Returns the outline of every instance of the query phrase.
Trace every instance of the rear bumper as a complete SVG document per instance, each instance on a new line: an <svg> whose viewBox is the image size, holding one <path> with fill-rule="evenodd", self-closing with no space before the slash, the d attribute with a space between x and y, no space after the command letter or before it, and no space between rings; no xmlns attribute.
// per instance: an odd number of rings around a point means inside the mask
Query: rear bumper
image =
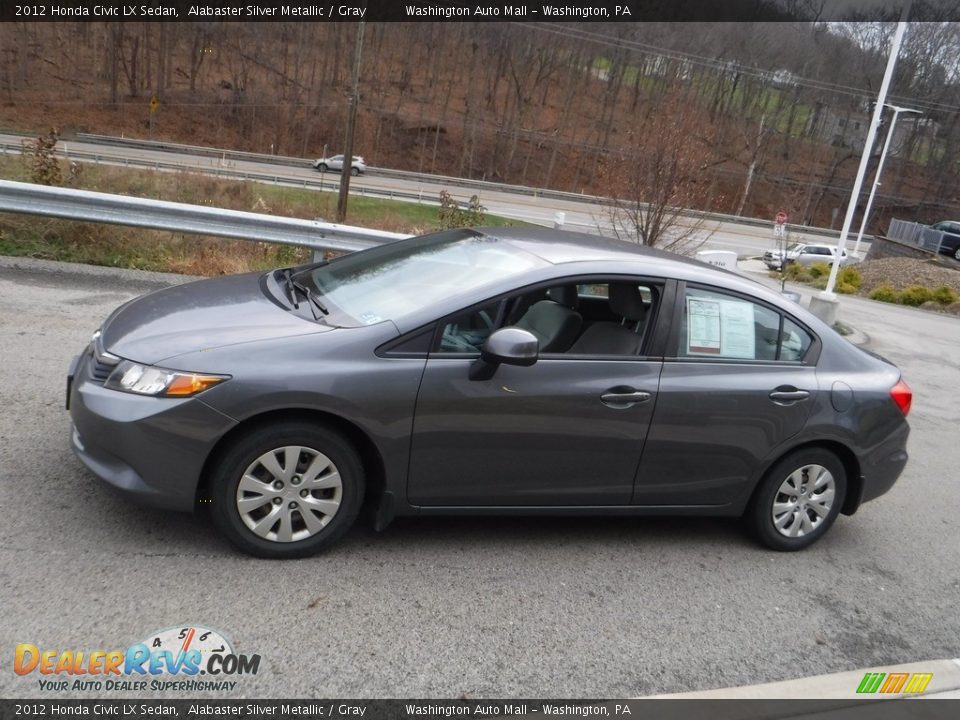
<svg viewBox="0 0 960 720"><path fill-rule="evenodd" d="M70 391L71 447L81 462L101 480L138 503L180 511L191 511L205 461L217 440L235 424L233 420L196 399L179 400L147 397L107 389L91 378L88 367L89 353L84 353L77 365Z"/></svg>
<svg viewBox="0 0 960 720"><path fill-rule="evenodd" d="M861 459L861 476L859 486L859 497L850 497L844 506L844 514L853 514L862 503L878 498L891 490L905 468L909 458L906 447L910 427L904 422L901 430L896 433L867 456Z"/></svg>

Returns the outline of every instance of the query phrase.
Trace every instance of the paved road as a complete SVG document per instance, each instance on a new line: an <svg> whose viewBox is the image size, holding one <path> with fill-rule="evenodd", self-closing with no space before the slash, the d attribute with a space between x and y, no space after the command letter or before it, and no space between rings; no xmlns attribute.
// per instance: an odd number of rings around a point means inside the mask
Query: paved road
<svg viewBox="0 0 960 720"><path fill-rule="evenodd" d="M506 192L492 189L477 190L445 184L442 179L425 175L410 178L380 175L374 170L365 175L351 179L351 192L415 201L419 198L435 204L441 191L448 190L459 200L464 201L477 192L489 213L551 227L558 212L565 214L564 228L568 230L610 234L612 225L609 208L573 198L562 199ZM308 166L291 167L248 160L237 160L201 156L179 151L135 148L70 140L61 142L57 149L65 157L111 164L186 170L214 175L232 174L295 186L319 182L322 175ZM742 256L757 255L776 244L772 224L760 226L751 223L704 221L680 218L676 228L692 232L694 237L704 240L704 249L731 250ZM23 137L0 134L0 152L14 152L22 146ZM820 234L791 231L790 241L824 242L827 238ZM323 174L324 183L338 183L339 173ZM860 250L865 253L870 243L862 243Z"/></svg>
<svg viewBox="0 0 960 720"><path fill-rule="evenodd" d="M870 347L898 362L915 390L909 469L890 494L840 522L822 542L805 552L785 556L758 548L733 522L711 519L442 519L397 521L383 535L358 527L325 556L294 562L259 561L234 553L201 518L140 509L114 496L86 473L67 449L68 418L63 410L64 368L109 311L128 298L171 281L163 275L84 269L84 275L58 264L0 258L0 509L0 648L0 697L43 697L35 678L17 678L10 669L13 643L30 641L50 650L123 648L155 630L184 623L206 624L229 635L238 651L263 655L263 670L237 687L236 696L363 696L367 697L552 696L621 697L749 684L877 665L960 655L960 531L958 319L844 298L840 317L870 335Z"/></svg>

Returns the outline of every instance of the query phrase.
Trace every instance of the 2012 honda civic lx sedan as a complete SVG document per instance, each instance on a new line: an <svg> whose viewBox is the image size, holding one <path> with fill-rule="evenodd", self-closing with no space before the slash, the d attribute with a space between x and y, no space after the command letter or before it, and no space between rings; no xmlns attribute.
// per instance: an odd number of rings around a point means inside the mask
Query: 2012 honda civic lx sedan
<svg viewBox="0 0 960 720"><path fill-rule="evenodd" d="M850 344L806 310L748 279L692 260L598 237L538 229L452 230L405 240L308 266L202 280L150 293L114 310L70 369L68 389L73 449L86 466L108 483L146 504L180 510L208 507L214 523L237 547L253 555L282 558L312 554L343 535L367 503L380 529L397 515L478 514L742 515L759 540L777 550L798 550L821 538L837 517L888 491L905 467L911 392L895 366Z"/></svg>

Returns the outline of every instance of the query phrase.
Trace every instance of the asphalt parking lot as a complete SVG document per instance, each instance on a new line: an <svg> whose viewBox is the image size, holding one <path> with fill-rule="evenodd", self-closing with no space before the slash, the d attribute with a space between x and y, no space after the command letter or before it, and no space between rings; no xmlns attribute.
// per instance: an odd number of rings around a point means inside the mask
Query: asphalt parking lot
<svg viewBox="0 0 960 720"><path fill-rule="evenodd" d="M84 470L68 448L69 419L63 408L66 367L108 313L125 300L169 281L159 276L0 258L0 509L0 634L5 655L0 672L0 698L44 697L34 676L18 677L12 671L12 645L26 641L48 649L122 649L161 628L194 623L222 631L240 652L262 655L260 673L240 679L232 697L626 697L772 681L863 667L960 656L960 442L960 319L848 298L842 300L841 319L869 336L869 348L897 362L914 391L909 466L891 493L839 522L822 541L807 551L786 555L763 550L744 535L736 522L711 519L400 519L381 535L359 526L325 555L306 560L272 563L238 555L201 518L141 509L115 496ZM59 697L96 697L98 693L71 692Z"/></svg>

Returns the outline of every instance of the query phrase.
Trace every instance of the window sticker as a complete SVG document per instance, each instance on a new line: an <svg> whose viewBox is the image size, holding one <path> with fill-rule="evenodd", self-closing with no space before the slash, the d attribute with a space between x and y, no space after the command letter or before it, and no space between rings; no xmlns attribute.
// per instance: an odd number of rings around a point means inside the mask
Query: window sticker
<svg viewBox="0 0 960 720"><path fill-rule="evenodd" d="M367 325L375 324L381 322L382 322L383 318L375 313L368 312L364 312L359 315L359 319Z"/></svg>
<svg viewBox="0 0 960 720"><path fill-rule="evenodd" d="M719 355L721 351L720 332L721 332L720 303L715 301L709 301L687 298L688 327L687 354L714 354Z"/></svg>
<svg viewBox="0 0 960 720"><path fill-rule="evenodd" d="M720 299L708 300L687 297L688 326L687 355L709 355L721 357L754 359L756 350L755 346L754 309L752 302Z"/></svg>

